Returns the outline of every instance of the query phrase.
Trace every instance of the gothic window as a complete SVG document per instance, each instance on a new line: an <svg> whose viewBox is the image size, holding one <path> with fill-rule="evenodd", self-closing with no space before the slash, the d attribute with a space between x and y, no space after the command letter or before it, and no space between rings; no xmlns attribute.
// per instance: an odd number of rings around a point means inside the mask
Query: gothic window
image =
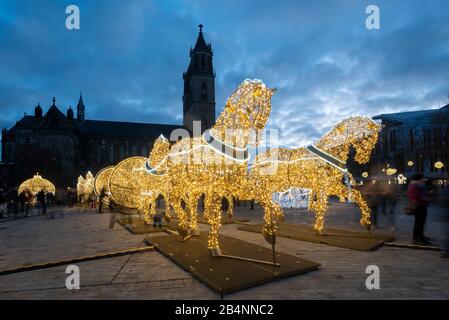
<svg viewBox="0 0 449 320"><path fill-rule="evenodd" d="M201 65L204 70L205 67L205 59L203 54L201 57Z"/></svg>
<svg viewBox="0 0 449 320"><path fill-rule="evenodd" d="M410 150L412 150L413 152L414 148L414 138L413 129L410 129L409 132L409 142Z"/></svg>
<svg viewBox="0 0 449 320"><path fill-rule="evenodd" d="M201 99L203 100L207 100L208 98L208 91L207 86L205 82L202 82L201 87Z"/></svg>
<svg viewBox="0 0 449 320"><path fill-rule="evenodd" d="M114 148L113 144L110 144L109 149L109 162L112 163L114 162Z"/></svg>
<svg viewBox="0 0 449 320"><path fill-rule="evenodd" d="M122 144L120 147L119 155L120 157L120 161L124 159L125 157L125 148Z"/></svg>

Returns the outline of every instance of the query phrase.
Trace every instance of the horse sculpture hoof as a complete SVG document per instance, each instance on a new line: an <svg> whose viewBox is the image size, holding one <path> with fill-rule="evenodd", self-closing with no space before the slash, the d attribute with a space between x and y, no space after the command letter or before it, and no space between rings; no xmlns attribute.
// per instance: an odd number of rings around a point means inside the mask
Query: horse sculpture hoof
<svg viewBox="0 0 449 320"><path fill-rule="evenodd" d="M262 232L263 235L266 241L270 244L274 245L276 242L276 236L274 232L269 232L264 228Z"/></svg>
<svg viewBox="0 0 449 320"><path fill-rule="evenodd" d="M210 255L214 257L221 256L223 255L220 248L218 247L216 248L209 249Z"/></svg>
<svg viewBox="0 0 449 320"><path fill-rule="evenodd" d="M178 228L178 232L179 234L183 239L187 239L190 235L188 230L183 228Z"/></svg>
<svg viewBox="0 0 449 320"><path fill-rule="evenodd" d="M200 236L200 231L198 227L196 228L191 230L190 234L193 236Z"/></svg>

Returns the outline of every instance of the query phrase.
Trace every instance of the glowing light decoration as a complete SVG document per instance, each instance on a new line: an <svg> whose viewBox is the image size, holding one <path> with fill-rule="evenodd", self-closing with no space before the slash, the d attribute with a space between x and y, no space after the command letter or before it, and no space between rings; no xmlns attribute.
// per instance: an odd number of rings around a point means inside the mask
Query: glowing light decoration
<svg viewBox="0 0 449 320"><path fill-rule="evenodd" d="M141 197L138 184L139 178L136 174L136 169L143 167L147 159L144 157L137 156L125 159L115 166L109 176L108 185L111 199L118 205L126 208L137 209Z"/></svg>
<svg viewBox="0 0 449 320"><path fill-rule="evenodd" d="M361 164L368 162L373 149L377 141L380 127L369 118L357 116L343 120L313 145L308 147L295 149L275 148L258 155L254 166L250 173L250 183L256 183L267 190L269 194L294 187L299 188L306 188L311 190L309 208L314 211L316 216L314 228L319 233L324 233L324 220L327 210L328 196L333 195L353 201L360 207L362 215L360 223L368 229L370 228L370 211L358 190L352 189L351 185L355 184L354 179L347 170L346 163L351 146L356 150L355 161Z"/></svg>
<svg viewBox="0 0 449 320"><path fill-rule="evenodd" d="M439 169L443 168L444 164L440 161L438 161L434 163L434 167L438 169Z"/></svg>
<svg viewBox="0 0 449 320"><path fill-rule="evenodd" d="M55 194L55 187L50 181L43 178L38 173L32 178L25 181L19 186L18 191L19 196L23 191L28 191L35 195L41 191L43 191L47 193Z"/></svg>
<svg viewBox="0 0 449 320"><path fill-rule="evenodd" d="M414 162L410 160L410 161L407 162L407 165L411 167L412 166L414 165Z"/></svg>
<svg viewBox="0 0 449 320"><path fill-rule="evenodd" d="M184 237L199 233L197 221L197 211L198 201L204 193L204 215L208 220L210 227L208 242L208 247L212 255L221 256L218 239L218 232L221 220L221 204L223 197L235 196L241 199L256 199L264 209L264 216L265 222L263 230L264 235L267 240L274 244L278 213L282 214L279 206L274 203L270 195L261 192L262 188L258 186L251 186L247 181L248 159L249 161L248 145L254 145L260 130L264 128L271 110L271 100L274 90L267 88L261 80L245 80L227 101L224 110L211 130L200 137L183 139L177 142L171 149L167 157L167 179L171 185L170 202L179 219L178 230L179 234ZM184 199L187 205L185 211L181 204Z"/></svg>
<svg viewBox="0 0 449 320"><path fill-rule="evenodd" d="M277 192L273 193L272 198L275 203L279 204L281 208L307 209L309 205L310 194L310 190L306 189L296 188L291 188L284 192Z"/></svg>
<svg viewBox="0 0 449 320"><path fill-rule="evenodd" d="M369 176L368 172L363 172L362 175L363 178L367 178Z"/></svg>
<svg viewBox="0 0 449 320"><path fill-rule="evenodd" d="M407 180L407 179L403 174L399 174L397 177L398 183L401 184L405 184Z"/></svg>
<svg viewBox="0 0 449 320"><path fill-rule="evenodd" d="M104 168L97 173L94 180L94 192L98 199L107 205L109 204L109 198L110 194L108 182L111 174L114 168L114 166L111 166ZM101 199L100 194L101 196L103 188L106 195L107 196L102 198L104 199Z"/></svg>
<svg viewBox="0 0 449 320"><path fill-rule="evenodd" d="M162 197L165 201L166 206L165 217L168 221L171 216L169 203L170 199L171 185L169 180L166 175L167 171L167 163L170 146L168 139L161 135L156 140L150 153L149 157L145 162L143 167L133 169L138 181L138 188L141 196L138 205L138 210L143 212L145 222L150 223L156 212L156 202L159 197Z"/></svg>
<svg viewBox="0 0 449 320"><path fill-rule="evenodd" d="M91 199L94 194L94 177L93 175L89 170L84 179L81 174L78 178L77 187L77 195L80 202L81 203L85 203Z"/></svg>
<svg viewBox="0 0 449 320"><path fill-rule="evenodd" d="M392 168L387 168L386 171L385 171L388 176L392 176L392 175L396 174L397 170L398 169Z"/></svg>

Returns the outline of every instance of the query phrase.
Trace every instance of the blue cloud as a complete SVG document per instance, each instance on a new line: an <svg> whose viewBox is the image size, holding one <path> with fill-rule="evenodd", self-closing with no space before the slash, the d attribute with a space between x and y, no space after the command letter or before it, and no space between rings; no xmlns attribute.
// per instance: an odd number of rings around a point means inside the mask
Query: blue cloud
<svg viewBox="0 0 449 320"><path fill-rule="evenodd" d="M381 30L368 31L365 27L365 8L371 1L226 1L194 1L100 0L54 1L0 0L0 126L9 127L26 112L31 113L39 101L45 109L49 107L51 97L56 96L58 105L63 111L76 105L79 90L84 92L87 118L160 123L182 123L182 73L188 65L188 52L197 37L197 24L204 23L206 40L212 43L216 73L217 107L218 113L233 89L245 78L258 78L279 89L274 98L269 127L280 129L281 144L302 145L319 138L332 124L351 114L364 114L372 116L379 113L437 107L447 102L449 82L449 8L445 0L421 1L375 1L381 11ZM65 6L76 3L81 9L81 31L68 31L65 27Z"/></svg>

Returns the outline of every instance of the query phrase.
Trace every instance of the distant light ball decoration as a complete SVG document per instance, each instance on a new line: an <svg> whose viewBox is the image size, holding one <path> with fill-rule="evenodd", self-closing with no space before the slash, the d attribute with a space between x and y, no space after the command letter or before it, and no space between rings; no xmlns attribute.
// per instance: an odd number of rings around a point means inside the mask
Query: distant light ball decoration
<svg viewBox="0 0 449 320"><path fill-rule="evenodd" d="M142 168L147 160L145 157L136 156L125 159L115 166L109 177L108 184L111 199L118 205L126 208L137 209L140 196L140 192L139 187L136 182L138 181L135 177L135 169Z"/></svg>
<svg viewBox="0 0 449 320"><path fill-rule="evenodd" d="M434 167L438 169L442 169L444 165L441 161L438 161L434 163Z"/></svg>
<svg viewBox="0 0 449 320"><path fill-rule="evenodd" d="M23 192L27 191L34 195L35 195L41 191L44 191L44 193L50 193L54 195L55 193L56 188L55 187L50 181L43 178L38 173L32 178L25 181L20 185L18 189L18 193L19 195Z"/></svg>
<svg viewBox="0 0 449 320"><path fill-rule="evenodd" d="M106 167L99 171L95 177L94 182L94 192L98 199L107 205L109 204L109 198L110 194L108 182L111 174L114 168L114 166L108 166L110 167ZM106 197L100 198L101 194L103 189L104 189Z"/></svg>
<svg viewBox="0 0 449 320"><path fill-rule="evenodd" d="M363 178L367 178L369 176L368 172L363 172L362 175Z"/></svg>
<svg viewBox="0 0 449 320"><path fill-rule="evenodd" d="M386 169L386 173L389 177L390 176L394 175L397 171L397 169L392 168L388 168Z"/></svg>
<svg viewBox="0 0 449 320"><path fill-rule="evenodd" d="M407 163L408 167L409 165L410 167L414 165L414 162L412 161L408 161Z"/></svg>

